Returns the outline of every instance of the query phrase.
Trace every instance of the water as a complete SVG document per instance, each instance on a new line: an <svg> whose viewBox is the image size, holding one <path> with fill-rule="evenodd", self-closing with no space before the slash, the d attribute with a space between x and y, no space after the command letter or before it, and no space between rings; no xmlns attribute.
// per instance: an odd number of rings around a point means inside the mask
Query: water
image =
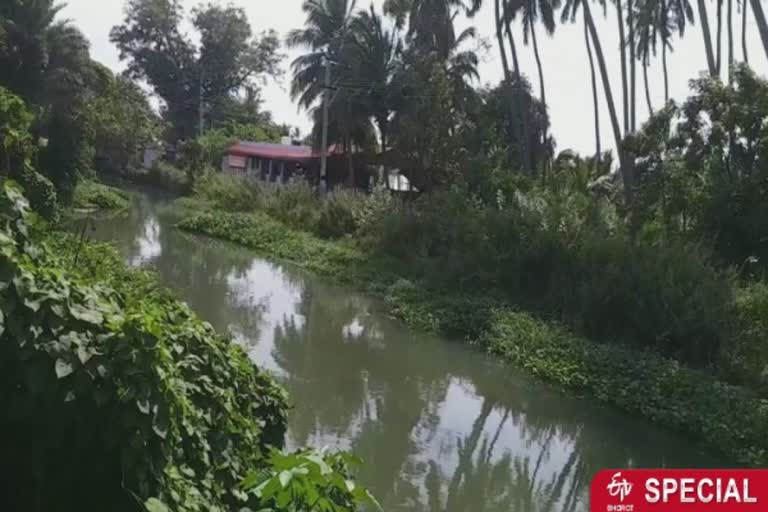
<svg viewBox="0 0 768 512"><path fill-rule="evenodd" d="M382 314L381 304L357 292L333 286L294 267L273 263L231 244L173 230L173 220L165 200L138 193L128 214L97 220L92 234L95 239L114 240L130 264L154 266L164 284L177 292L199 315L223 332L227 330L244 345L255 362L273 372L289 392L296 407L290 413L288 444L292 447L308 444L350 450L366 460L359 476L389 511L475 512L544 511L587 511L589 479L600 469L619 467L698 467L718 465L701 447L649 424L585 400L568 396L456 343L407 329Z"/></svg>

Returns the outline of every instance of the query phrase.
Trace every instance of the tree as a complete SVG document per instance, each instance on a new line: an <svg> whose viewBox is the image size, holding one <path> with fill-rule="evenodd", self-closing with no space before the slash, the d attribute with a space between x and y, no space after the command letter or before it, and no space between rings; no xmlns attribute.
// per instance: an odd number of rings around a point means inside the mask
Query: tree
<svg viewBox="0 0 768 512"><path fill-rule="evenodd" d="M128 77L146 81L164 102L164 113L174 129L173 140L189 138L204 128L200 119L207 108L225 100L229 95L248 87L257 88L260 78L277 73L278 51L279 44L275 33L271 31L254 38L245 11L241 8L208 4L197 8L192 12L191 23L199 34L200 44L195 46L181 31L180 25L185 17L179 0L129 0L123 24L112 28L110 38L120 51L120 58L128 62Z"/></svg>
<svg viewBox="0 0 768 512"><path fill-rule="evenodd" d="M760 0L750 0L750 1L760 37L766 55L768 58L768 25Z"/></svg>
<svg viewBox="0 0 768 512"><path fill-rule="evenodd" d="M393 119L393 143L400 161L398 166L419 191L430 192L436 187L447 183L450 177L458 173L458 153L460 148L457 130L463 122L463 110L454 103L455 95L452 83L443 64L436 59L418 59L409 63L408 68L402 79L403 89L401 94L402 108L398 110Z"/></svg>
<svg viewBox="0 0 768 512"><path fill-rule="evenodd" d="M494 0L495 18L495 31L501 58L504 79L508 81L511 80L511 75L509 63L503 38L502 25L503 27L503 17L501 7L501 0Z"/></svg>
<svg viewBox="0 0 768 512"><path fill-rule="evenodd" d="M626 201L631 202L634 184L633 169L631 163L626 159L622 143L622 133L619 123L606 64L602 48L592 15L590 5L590 0L567 0L562 15L563 19L574 19L579 7L583 8L584 21L587 27L596 56L603 86L604 93L608 107L616 146L620 164L620 169L622 176Z"/></svg>
<svg viewBox="0 0 768 512"><path fill-rule="evenodd" d="M386 151L388 139L390 118L395 108L395 99L397 84L395 80L400 64L399 56L402 51L402 44L397 32L388 30L384 27L382 19L371 6L370 11L362 11L353 19L351 27L353 39L349 57L352 63L357 82L368 86L361 89L363 105L366 111L376 122L379 132L382 152Z"/></svg>
<svg viewBox="0 0 768 512"><path fill-rule="evenodd" d="M531 148L533 166L538 169L551 160L554 152L554 139L545 135L549 129L549 119L543 103L531 94L531 85L526 80L521 84L516 84L506 81L491 89L481 89L478 94L478 100L471 103L465 124L460 128L461 147L479 163L472 162L468 167L468 173L476 173L476 168L522 169L524 156L521 152L526 145L518 138L522 135L518 128L521 116L529 126L529 139L527 146ZM528 110L520 113L515 106L520 104L528 106ZM527 96L519 102L514 96L522 94Z"/></svg>
<svg viewBox="0 0 768 512"><path fill-rule="evenodd" d="M0 69L9 70L0 76L0 84L30 102L37 103L41 100L43 77L48 66L48 56L47 35L54 25L55 17L64 5L54 5L52 0L5 0L0 5L0 26L4 36L4 43L0 51Z"/></svg>
<svg viewBox="0 0 768 512"><path fill-rule="evenodd" d="M592 90L594 115L594 123L596 147L596 151L594 157L596 167L600 166L601 153L601 140L600 133L599 110L599 104L596 78L594 60L591 48L588 29L586 23L584 23L584 31L585 43L588 55L590 70Z"/></svg>
<svg viewBox="0 0 768 512"><path fill-rule="evenodd" d="M619 37L620 63L621 69L622 88L623 122L623 128L625 133L629 133L630 129L629 85L628 85L626 53L627 39L625 35L624 16L624 8L621 0L614 0L617 13L617 17Z"/></svg>
<svg viewBox="0 0 768 512"><path fill-rule="evenodd" d="M655 56L657 43L661 46L665 103L669 101L669 93L667 59L667 50L673 49L672 38L675 31L683 38L687 23L693 23L693 10L688 0L646 0L638 2L636 15L638 38L638 49L643 59L647 59L651 51Z"/></svg>
<svg viewBox="0 0 768 512"><path fill-rule="evenodd" d="M540 99L544 109L546 110L547 106L543 71L541 59L539 53L535 27L536 23L540 21L549 36L554 35L555 25L554 13L560 6L560 0L525 0L522 4L521 8L524 31L524 44L528 45L529 37L532 42L538 72L540 88ZM543 133L543 141L547 140L546 128Z"/></svg>
<svg viewBox="0 0 768 512"><path fill-rule="evenodd" d="M112 76L111 71L104 69L108 74L104 84L88 104L88 114L95 136L96 170L102 172L121 172L139 164L141 152L160 136L160 121L152 109L144 92L133 82L121 76Z"/></svg>
<svg viewBox="0 0 768 512"><path fill-rule="evenodd" d="M503 17L505 29L511 52L513 65L512 75L512 79L510 83L518 85L523 83L522 76L517 53L516 45L511 26L512 22L523 7L523 3L518 0L504 0L503 7ZM512 99L515 103L515 107L511 112L516 112L519 114L513 117L518 121L520 126L517 132L522 135L515 138L522 142L522 168L525 173L529 175L533 174L534 170L532 160L531 149L527 145L530 139L529 134L530 130L522 114L527 111L527 106L522 103L525 101L525 95L521 94L513 94Z"/></svg>
<svg viewBox="0 0 768 512"><path fill-rule="evenodd" d="M86 101L100 77L89 56L89 43L81 32L67 21L55 21L56 16L62 7L49 0L9 0L0 4L0 24L5 34L5 43L0 51L0 67L15 71L0 75L0 83L26 100L35 115L31 128L31 139L36 146L39 137L47 137L48 143L40 155L41 171L52 180L64 202L70 198L78 177L90 168L89 155L92 155L92 139L87 123L79 124L84 119Z"/></svg>
<svg viewBox="0 0 768 512"><path fill-rule="evenodd" d="M748 13L747 0L741 0L742 20L742 28L741 30L742 34L741 41L743 57L744 62L748 64L747 38L747 33L746 29L747 25L747 17Z"/></svg>
<svg viewBox="0 0 768 512"><path fill-rule="evenodd" d="M645 94L649 115L653 115L654 111L652 105L648 77L648 68L651 55L656 55L657 33L657 28L653 20L653 10L645 8L645 3L637 2L635 5L636 10L633 19L635 26L634 30L636 37L636 56L642 63Z"/></svg>
<svg viewBox="0 0 768 512"><path fill-rule="evenodd" d="M293 75L291 85L291 96L302 108L309 109L322 94L326 93L324 82L325 66L325 59L329 59L329 64L342 62L345 45L351 43L351 26L355 4L355 0L306 0L302 7L306 15L305 27L301 29L294 29L287 35L286 42L289 47L310 49L309 53L297 57L291 64ZM336 71L341 69L336 65Z"/></svg>
<svg viewBox="0 0 768 512"><path fill-rule="evenodd" d="M630 132L633 133L636 131L636 107L637 103L636 94L636 66L635 43L636 37L635 33L634 8L636 0L627 0L627 10L628 38L625 43L629 46L630 82Z"/></svg>
<svg viewBox="0 0 768 512"><path fill-rule="evenodd" d="M708 68L709 73L711 77L718 77L718 68L715 60L709 23L709 19L706 7L706 0L697 0L697 5L701 23Z"/></svg>
<svg viewBox="0 0 768 512"><path fill-rule="evenodd" d="M435 52L440 59L446 59L455 46L458 39L454 28L453 21L457 12L463 12L470 17L474 16L482 5L482 0L385 0L384 7L385 12L394 16L399 27L404 26L406 19L408 23L407 37L414 48L423 53Z"/></svg>

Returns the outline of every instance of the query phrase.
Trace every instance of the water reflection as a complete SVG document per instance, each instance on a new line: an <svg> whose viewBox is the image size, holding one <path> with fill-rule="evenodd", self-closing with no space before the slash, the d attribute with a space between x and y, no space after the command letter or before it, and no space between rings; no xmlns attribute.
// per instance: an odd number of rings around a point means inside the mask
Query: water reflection
<svg viewBox="0 0 768 512"><path fill-rule="evenodd" d="M597 470L608 467L706 466L717 463L686 441L585 401L566 397L457 344L411 332L381 314L378 304L359 294L325 284L292 267L274 265L232 245L177 232L163 201L140 195L128 215L96 222L95 237L115 240L129 262L154 266L164 284L174 288L200 315L220 329L228 329L259 364L274 371L297 405L290 414L289 445L311 444L352 450L367 460L359 475L389 510L447 512L586 511L589 479Z"/></svg>

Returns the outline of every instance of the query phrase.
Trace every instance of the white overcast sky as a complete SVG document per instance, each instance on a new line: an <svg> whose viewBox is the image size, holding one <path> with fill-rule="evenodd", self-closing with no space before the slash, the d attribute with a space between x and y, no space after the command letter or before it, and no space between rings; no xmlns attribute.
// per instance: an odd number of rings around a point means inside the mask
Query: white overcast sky
<svg viewBox="0 0 768 512"><path fill-rule="evenodd" d="M554 37L549 38L539 29L539 45L544 67L546 91L553 130L559 149L573 148L583 153L594 152L593 111L589 68L584 41L583 25L559 24ZM123 0L70 0L60 16L72 19L90 40L92 57L116 71L123 69L116 49L109 41L109 32L112 26L120 23L123 17ZM668 55L670 96L681 101L688 95L688 80L698 76L706 67L705 54L697 16L695 26L687 28L685 40L675 42L674 52ZM302 0L232 0L233 4L244 7L255 32L273 28L282 36L291 29L303 26L304 18L301 8ZM300 127L303 134L308 132L310 124L305 112L299 112L287 93L289 80L288 65L298 52L283 50L288 56L283 64L286 72L282 80L270 82L264 89L265 108L272 111L276 121ZM457 31L469 25L476 26L480 36L492 45L481 57L480 75L483 84L499 82L501 76L500 61L493 31L493 1L486 0L481 12L471 20L457 20ZM607 20L600 20L598 28L609 69L617 108L621 109L621 90L616 13L609 8ZM748 20L748 52L751 65L764 77L768 72L768 65L751 11ZM522 33L518 26L518 52L523 70L532 82L534 92L538 94L538 80L532 49L522 46ZM658 109L664 99L660 57L650 70L653 106ZM614 146L602 89L599 97L601 104L601 131L604 148ZM638 119L646 119L647 110L644 98L641 68L637 69ZM741 12L734 12L734 43L736 59L741 61ZM715 33L714 2L708 2L710 6L711 30ZM200 2L196 0L182 0L188 11ZM723 27L723 60L727 59L726 31ZM358 0L358 8L368 8L370 0ZM379 11L384 0L373 0L374 4Z"/></svg>

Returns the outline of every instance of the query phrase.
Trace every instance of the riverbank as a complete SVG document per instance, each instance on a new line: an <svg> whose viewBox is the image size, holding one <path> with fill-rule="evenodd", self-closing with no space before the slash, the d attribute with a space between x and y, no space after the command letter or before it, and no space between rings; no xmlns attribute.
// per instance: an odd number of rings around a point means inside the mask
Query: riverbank
<svg viewBox="0 0 768 512"><path fill-rule="evenodd" d="M724 384L706 372L689 368L675 361L650 352L633 350L623 346L596 343L572 334L568 330L525 312L518 311L501 298L459 293L417 285L406 279L395 261L367 252L348 240L329 241L291 228L262 212L234 213L205 211L206 205L185 199L179 228L240 243L273 258L288 260L322 276L353 285L384 297L390 313L412 326L460 337L501 359L572 392L592 396L605 403L644 417L706 443L739 464L763 467L768 461L768 402L746 389Z"/></svg>

